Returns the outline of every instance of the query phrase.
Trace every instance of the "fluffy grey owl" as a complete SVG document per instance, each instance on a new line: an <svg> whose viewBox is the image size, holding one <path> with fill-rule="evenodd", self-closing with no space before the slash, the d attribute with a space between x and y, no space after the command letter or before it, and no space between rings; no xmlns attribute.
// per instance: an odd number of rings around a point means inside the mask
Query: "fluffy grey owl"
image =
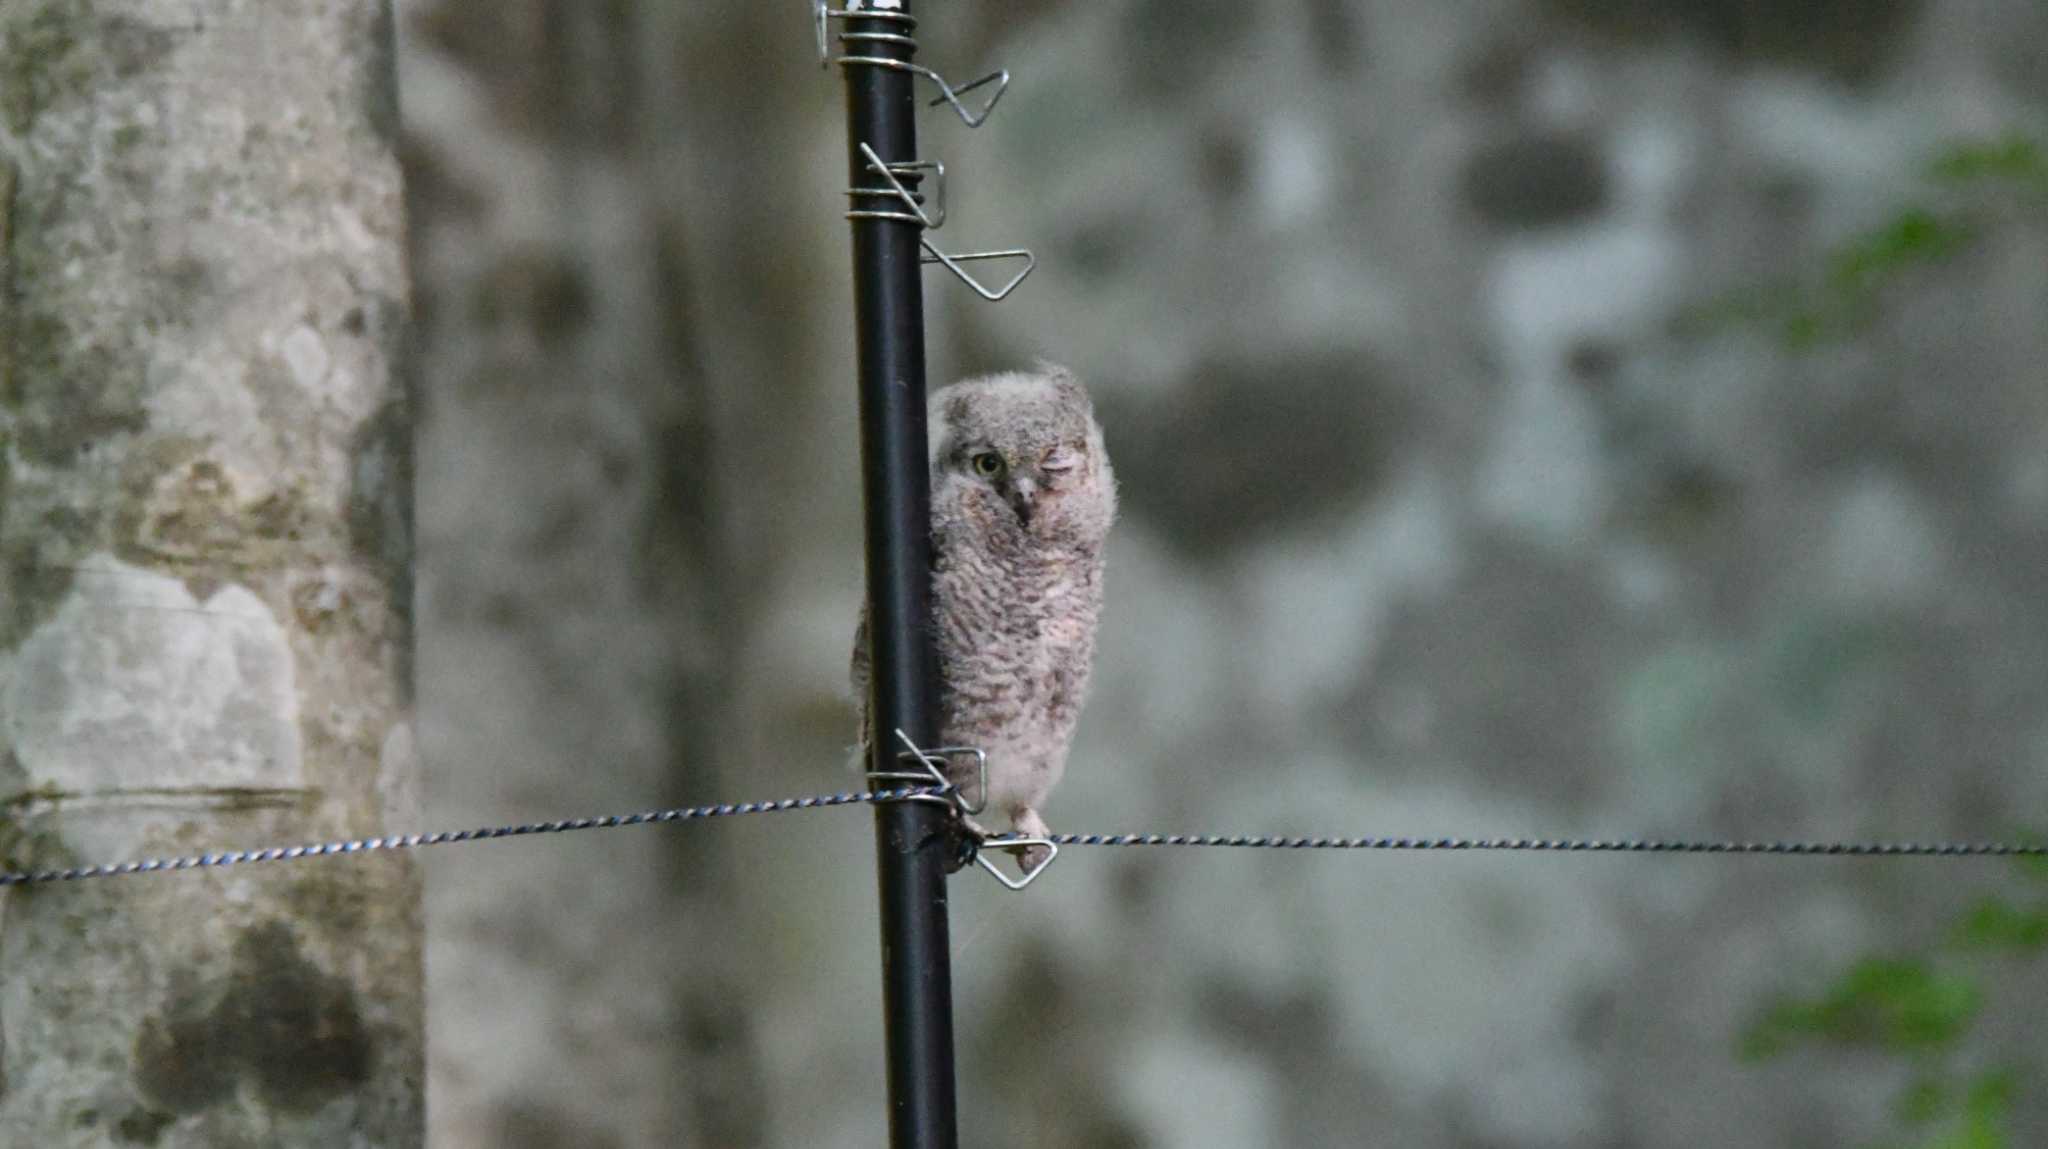
<svg viewBox="0 0 2048 1149"><path fill-rule="evenodd" d="M1103 546L1117 507L1114 478L1089 398L1078 380L1064 369L1042 364L1036 373L1008 373L961 381L934 391L929 398L934 607L940 675L941 743L984 748L988 755L987 811L1003 815L1023 835L1047 834L1040 808L1062 773L1088 683L1102 594ZM869 655L864 612L852 657L852 680L866 738ZM971 758L951 763L952 781L974 787ZM1027 870L1041 864L1047 851L1038 846L1023 852Z"/></svg>

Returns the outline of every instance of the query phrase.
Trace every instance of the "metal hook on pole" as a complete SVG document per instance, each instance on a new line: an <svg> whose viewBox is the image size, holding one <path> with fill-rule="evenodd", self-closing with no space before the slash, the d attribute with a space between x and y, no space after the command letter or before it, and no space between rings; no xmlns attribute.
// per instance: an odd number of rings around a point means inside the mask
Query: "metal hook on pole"
<svg viewBox="0 0 2048 1149"><path fill-rule="evenodd" d="M865 45L867 54L847 54L835 58L850 78L864 67L923 76L937 85L941 93L931 104L949 103L970 128L983 124L1009 85L1009 73L1002 69L955 89L935 72L907 60L916 51L915 17L905 10L904 0L846 0L846 9L832 9L826 0L814 0L813 11L820 64L832 64L830 21L875 21L877 26L850 27L836 35L841 44ZM940 229L946 221L946 168L939 160L886 160L866 138L852 141L864 165L859 175L879 177L880 185L858 177L845 193L854 204L845 214L849 220L873 220L909 224L928 232ZM922 236L920 263L941 265L983 300L997 303L1008 297L1035 269L1035 254L1019 248L949 254ZM1022 267L1009 279L994 287L978 278L965 265L972 262L1022 260ZM977 108L971 108L959 97L992 84L995 90ZM902 57L874 54L884 49L899 49ZM927 177L933 182L929 198L920 190Z"/></svg>
<svg viewBox="0 0 2048 1149"><path fill-rule="evenodd" d="M931 231L941 228L945 221L945 166L938 160L915 161L885 164L866 143L859 143L859 150L868 163L868 171L881 175L888 185L884 188L849 188L846 193L851 198L880 197L897 199L907 207L907 212L860 209L847 211L848 219L887 219L916 224ZM903 179L922 180L928 172L933 180L932 207L930 213L924 208L925 197L907 187Z"/></svg>
<svg viewBox="0 0 2048 1149"><path fill-rule="evenodd" d="M929 101L928 106L937 106L942 103L950 104L969 129L980 127L992 113L997 103L1009 86L1010 76L1007 70L998 70L956 89L949 86L939 74L923 67L911 65L940 88L941 95ZM982 103L978 111L972 113L958 97L992 83L996 85L995 91Z"/></svg>
<svg viewBox="0 0 2048 1149"><path fill-rule="evenodd" d="M1023 891L1048 869L1059 853L1058 843L1047 837L1018 837L1004 839L999 845L1004 848L1039 845L1046 847L1048 854L1037 866L1023 870L1018 878L1012 879L993 863L984 851L978 850L974 857L975 862L1010 891Z"/></svg>
<svg viewBox="0 0 2048 1149"><path fill-rule="evenodd" d="M922 246L925 253L921 262L940 264L985 300L999 303L1018 287L1036 266L1035 256L1027 250L1017 249L954 254L944 253L928 240L923 240ZM999 288L989 288L960 266L965 262L1016 259L1025 260L1023 268Z"/></svg>
<svg viewBox="0 0 2048 1149"><path fill-rule="evenodd" d="M905 72L926 79L936 86L940 94L929 101L928 106L949 105L970 130L984 125L1010 84L1009 71L1000 69L956 88L936 71L907 59L918 47L913 34L917 23L898 0L848 0L846 9L832 9L826 0L814 0L813 9L817 50L821 68L832 64L830 20L881 20L889 30L849 30L838 33L836 39L849 50L835 61L841 65L870 66ZM960 97L992 84L995 90L973 108ZM876 54L879 45L904 48L903 58Z"/></svg>
<svg viewBox="0 0 2048 1149"><path fill-rule="evenodd" d="M915 781L920 784L928 784L935 779L940 786L947 788L947 796L960 813L971 816L984 812L987 806L988 782L987 753L979 747L963 746L936 747L928 750L919 747L899 728L894 734L907 749L898 755L899 760L915 761L922 766L925 773L891 773L869 776L895 781ZM961 756L973 756L977 765L978 784L975 792L981 796L979 804L970 804L965 796L964 787L953 785L939 764Z"/></svg>

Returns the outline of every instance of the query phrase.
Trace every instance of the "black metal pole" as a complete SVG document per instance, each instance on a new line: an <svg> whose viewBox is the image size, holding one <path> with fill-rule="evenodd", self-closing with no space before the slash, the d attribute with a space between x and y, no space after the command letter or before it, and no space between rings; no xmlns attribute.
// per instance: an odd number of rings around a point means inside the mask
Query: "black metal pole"
<svg viewBox="0 0 2048 1149"><path fill-rule="evenodd" d="M919 226L896 220L855 219L852 224L870 651L870 771L900 771L898 729L922 746L934 745L937 733L936 657L931 644L929 501L925 363ZM895 1149L956 1149L957 1140L946 874L949 811L939 804L911 801L876 806L876 819L891 1146ZM878 65L844 65L847 89L850 166L854 188L887 187L859 152L863 142L888 164L916 159L914 77L909 71ZM859 39L857 55L907 60L914 46L905 40ZM904 35L909 21L849 16L847 32ZM892 201L856 196L861 208ZM908 17L908 0L894 11Z"/></svg>

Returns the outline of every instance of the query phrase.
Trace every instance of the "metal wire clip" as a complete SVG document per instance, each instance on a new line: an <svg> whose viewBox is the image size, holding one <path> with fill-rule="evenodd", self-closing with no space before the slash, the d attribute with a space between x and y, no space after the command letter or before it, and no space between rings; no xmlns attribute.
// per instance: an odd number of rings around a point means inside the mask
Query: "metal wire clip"
<svg viewBox="0 0 2048 1149"><path fill-rule="evenodd" d="M951 255L941 251L927 240L921 243L925 253L921 262L941 264L983 299L990 302L1000 302L1019 286L1036 266L1035 256L1025 248L955 254ZM966 271L960 264L967 262L1022 258L1026 265L1011 279L999 288L989 288Z"/></svg>
<svg viewBox="0 0 2048 1149"><path fill-rule="evenodd" d="M967 856L1009 890L1018 891L1025 889L1043 873L1059 853L1059 843L1048 837L1005 837L995 841L999 848L1007 850L1042 844L1049 852L1044 861L1013 879L996 866L982 848L989 840L985 832L967 817L984 812L988 803L987 752L981 748L966 746L920 748L901 729L894 732L907 749L898 755L899 759L918 762L924 772L879 773L868 775L872 780L911 781L928 784L934 779L949 788L944 792L963 817L960 829L965 841L965 856L954 865L964 865ZM972 805L967 801L963 787L950 784L939 763L961 755L971 755L976 761L980 802Z"/></svg>
<svg viewBox="0 0 2048 1149"><path fill-rule="evenodd" d="M887 186L880 188L849 188L846 193L850 198L879 197L900 202L906 210L855 208L846 212L846 218L888 220L912 224L929 231L942 227L946 218L946 172L943 164L937 160L885 163L868 143L857 144L867 170L881 176ZM1029 250L1017 249L950 254L937 248L928 238L921 237L922 263L942 265L985 300L996 303L1007 297L1036 267L1035 257ZM1022 258L1025 266L1000 287L989 287L961 266L969 262ZM923 179L928 172L934 183L928 209L924 197L907 185L904 178Z"/></svg>
<svg viewBox="0 0 2048 1149"><path fill-rule="evenodd" d="M856 208L845 213L847 219L881 219L912 223L929 230L941 229L946 219L945 199L946 173L943 163L936 160L914 161L892 164L884 163L871 147L863 141L858 147L869 170L882 176L888 186L883 188L850 188L845 192L850 198L881 197L899 200L908 210L902 211ZM930 211L926 210L924 196L911 190L899 176L921 181L928 172L933 182Z"/></svg>
<svg viewBox="0 0 2048 1149"><path fill-rule="evenodd" d="M912 73L933 82L941 94L928 105L949 104L970 130L984 124L1010 83L1008 70L999 70L956 88L935 71L909 61L874 55L843 54L835 61L841 65L874 66ZM916 52L917 44L913 35L917 20L909 14L891 10L894 0L848 0L848 9L832 10L826 0L813 0L818 52L821 67L831 64L829 21L833 19L860 19L888 22L900 28L901 32L841 32L835 37L853 53L860 45L882 43L903 45L908 55ZM971 108L959 97L992 84L995 90L976 108Z"/></svg>
<svg viewBox="0 0 2048 1149"><path fill-rule="evenodd" d="M987 809L988 789L987 753L978 747L941 747L928 750L920 748L899 728L894 733L907 749L897 755L899 761L914 761L922 767L922 772L897 772L869 773L870 779L890 779L900 781L914 781L920 785L929 785L934 779L947 789L945 796L953 807L966 816L978 815ZM950 783L941 766L942 762L964 755L974 756L977 765L979 804L971 804L966 800L964 788Z"/></svg>
<svg viewBox="0 0 2048 1149"><path fill-rule="evenodd" d="M893 799L895 801L914 801L941 805L951 810L959 810L960 804L956 791L937 764L920 756L915 757L900 753L896 756L899 761L909 759L918 762L922 768L915 771L867 771L866 776L871 785L879 785L885 788L897 787L918 788L920 792ZM907 736L899 729L894 733L908 745L912 745ZM923 788L938 787L937 792L922 792Z"/></svg>
<svg viewBox="0 0 2048 1149"><path fill-rule="evenodd" d="M1044 845L1050 853L1037 867L1022 871L1019 878L1012 879L1000 870L977 845L973 861L1011 891L1020 891L1026 888L1048 869L1059 853L1059 844L1048 837L1007 837L996 843L1000 848L1007 849L1019 846Z"/></svg>

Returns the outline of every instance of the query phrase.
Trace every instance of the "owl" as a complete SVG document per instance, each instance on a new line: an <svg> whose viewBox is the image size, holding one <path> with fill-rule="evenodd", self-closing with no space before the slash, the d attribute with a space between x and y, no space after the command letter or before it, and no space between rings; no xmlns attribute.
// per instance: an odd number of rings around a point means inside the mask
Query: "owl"
<svg viewBox="0 0 2048 1149"><path fill-rule="evenodd" d="M940 678L941 744L979 747L987 753L986 813L1002 815L1020 835L1044 836L1043 804L1061 776L1089 682L1102 590L1104 544L1116 512L1116 484L1091 403L1080 382L1065 369L1041 363L1037 371L999 374L956 382L929 395L933 611ZM866 745L869 655L865 609L855 637L851 676ZM949 778L982 805L971 758L949 762ZM1025 870L1035 870L1050 852L1036 845L1020 852Z"/></svg>

